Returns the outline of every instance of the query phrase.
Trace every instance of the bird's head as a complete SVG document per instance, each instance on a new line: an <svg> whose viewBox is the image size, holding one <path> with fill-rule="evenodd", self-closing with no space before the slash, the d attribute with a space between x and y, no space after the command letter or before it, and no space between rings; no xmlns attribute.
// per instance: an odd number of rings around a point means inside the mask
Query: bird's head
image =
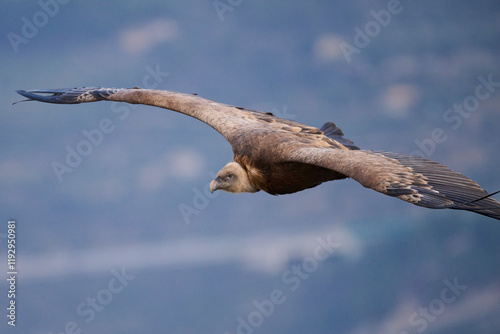
<svg viewBox="0 0 500 334"><path fill-rule="evenodd" d="M233 161L224 166L217 174L215 179L210 183L210 190L212 193L217 190L221 190L233 193L252 192L256 192L260 189L255 188L250 181L247 173L245 169L237 162Z"/></svg>

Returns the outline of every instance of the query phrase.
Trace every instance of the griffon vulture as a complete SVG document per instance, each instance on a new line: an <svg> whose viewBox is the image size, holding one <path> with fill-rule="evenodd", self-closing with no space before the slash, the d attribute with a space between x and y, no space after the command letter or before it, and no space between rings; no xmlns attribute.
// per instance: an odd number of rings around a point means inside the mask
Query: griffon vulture
<svg viewBox="0 0 500 334"><path fill-rule="evenodd" d="M320 129L293 121L279 118L270 113L261 112L219 103L192 95L167 91L135 88L130 89L84 88L16 91L30 100L60 104L73 104L105 100L148 105L173 110L198 119L212 127L228 140L233 147L234 159L222 168L210 185L210 191L222 190L233 193L264 191L273 195L288 194L314 187L324 182L338 179L351 178L366 187L422 207L441 209L445 208L471 211L500 220L500 203L494 199L474 181L434 161L420 157L380 151L360 150L334 123L328 122Z"/></svg>

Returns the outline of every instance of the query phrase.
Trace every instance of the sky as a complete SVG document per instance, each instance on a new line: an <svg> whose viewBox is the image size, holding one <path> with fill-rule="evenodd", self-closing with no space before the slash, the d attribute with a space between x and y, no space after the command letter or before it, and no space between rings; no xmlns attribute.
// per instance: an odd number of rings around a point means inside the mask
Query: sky
<svg viewBox="0 0 500 334"><path fill-rule="evenodd" d="M5 306L10 302L7 268L8 220L16 220L17 283L15 328L2 314L1 331L40 333L79 332L258 333L471 333L497 333L500 329L499 225L493 219L468 212L424 209L374 192L351 180L334 181L291 195L209 193L208 186L217 171L233 158L231 147L216 131L199 121L171 111L151 107L104 102L75 105L55 105L21 101L15 90L70 87L142 87L196 94L215 101L267 112L314 127L333 120L358 147L368 149L420 155L438 161L472 178L490 193L500 189L498 128L500 124L500 5L495 1L312 1L308 2L224 0L190 1L70 1L66 0L8 1L1 12L0 146L0 276L0 298Z"/></svg>

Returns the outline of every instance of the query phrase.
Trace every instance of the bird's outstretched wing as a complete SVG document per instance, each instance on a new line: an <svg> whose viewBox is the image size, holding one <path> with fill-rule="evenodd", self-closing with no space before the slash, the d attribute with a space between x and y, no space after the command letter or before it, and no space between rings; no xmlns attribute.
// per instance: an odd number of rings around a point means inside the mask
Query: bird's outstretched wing
<svg viewBox="0 0 500 334"><path fill-rule="evenodd" d="M339 172L357 181L365 187L370 188L386 195L393 196L416 205L429 208L440 209L446 208L471 211L500 220L500 203L490 196L497 193L489 194L475 182L463 175L437 162L417 156L386 152L377 152L365 150L342 150L323 148L305 147L292 152L288 160L311 164Z"/></svg>
<svg viewBox="0 0 500 334"><path fill-rule="evenodd" d="M213 128L225 137L233 146L241 135L242 128L246 133L265 130L295 133L299 132L303 134L322 135L322 131L317 128L293 121L279 118L270 113L257 111L225 104L202 98L193 94L186 94L168 91L136 88L126 89L91 87L77 88L42 89L25 91L20 89L16 92L29 99L23 101L38 101L57 104L74 104L99 101L103 100L148 105L172 110L195 118L202 121ZM337 148L348 149L336 139L342 140L341 132L339 128L329 139L329 144ZM326 130L332 130L331 126Z"/></svg>

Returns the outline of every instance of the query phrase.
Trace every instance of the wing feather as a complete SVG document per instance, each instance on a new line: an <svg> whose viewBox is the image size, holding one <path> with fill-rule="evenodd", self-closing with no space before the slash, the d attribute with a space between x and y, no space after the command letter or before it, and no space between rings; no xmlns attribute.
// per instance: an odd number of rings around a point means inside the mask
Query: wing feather
<svg viewBox="0 0 500 334"><path fill-rule="evenodd" d="M212 101L190 94L186 94L161 90L145 89L136 88L128 89L124 89L93 87L85 87L81 88L43 89L26 91L20 90L16 92L28 98L28 101L33 100L49 103L64 104L73 104L100 101L105 100L119 102L125 102L133 104L142 104L169 109L195 118L202 121L210 126L220 133L228 140L234 135L234 132L246 125L254 123L257 117L254 113L246 112L246 113L235 107Z"/></svg>
<svg viewBox="0 0 500 334"><path fill-rule="evenodd" d="M359 150L360 148L355 145L354 142L344 137L344 134L340 128L336 126L333 122L326 122L320 129L325 135L326 136L337 141L338 142L342 144L346 147L353 150Z"/></svg>
<svg viewBox="0 0 500 334"><path fill-rule="evenodd" d="M343 150L323 148L303 148L294 152L292 160L324 167L346 175L360 183L365 187L370 188L386 195L393 196L416 205L430 208L441 209L446 208L471 211L500 220L500 203L494 199L474 181L459 173L447 167L432 160L420 157L388 152L379 152L364 150Z"/></svg>
<svg viewBox="0 0 500 334"><path fill-rule="evenodd" d="M63 104L73 104L100 101L104 100L148 105L172 110L198 119L210 126L221 134L234 146L243 133L247 133L253 130L264 131L277 131L315 135L323 135L322 131L315 127L309 126L293 121L279 118L270 113L257 111L216 102L191 94L187 94L168 91L136 88L126 89L91 87L77 88L40 89L27 91L20 90L16 92L26 97L30 101L34 100L48 103Z"/></svg>

